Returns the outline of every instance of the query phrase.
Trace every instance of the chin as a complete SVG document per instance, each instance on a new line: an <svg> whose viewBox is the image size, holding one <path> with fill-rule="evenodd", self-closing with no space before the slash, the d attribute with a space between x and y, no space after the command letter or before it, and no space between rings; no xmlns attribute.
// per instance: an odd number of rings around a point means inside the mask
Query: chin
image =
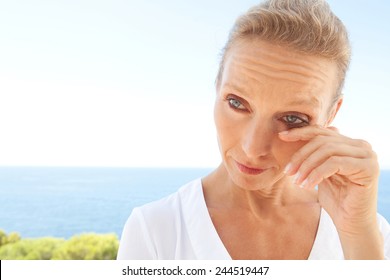
<svg viewBox="0 0 390 280"><path fill-rule="evenodd" d="M262 190L272 188L275 183L281 179L282 175L280 172L276 172L274 168L270 168L266 170L260 174L256 175L246 174L242 172L236 168L232 167L228 167L227 172L230 178L234 184L243 189L253 191L258 190Z"/></svg>

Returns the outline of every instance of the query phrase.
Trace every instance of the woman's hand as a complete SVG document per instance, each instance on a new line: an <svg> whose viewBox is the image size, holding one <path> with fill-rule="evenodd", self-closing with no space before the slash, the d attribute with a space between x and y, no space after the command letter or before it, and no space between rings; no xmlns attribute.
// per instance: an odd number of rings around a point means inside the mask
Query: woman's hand
<svg viewBox="0 0 390 280"><path fill-rule="evenodd" d="M287 142L303 141L308 142L293 155L290 163L286 166L285 173L289 175L294 175L295 184L303 188L312 189L318 185L318 201L331 217L338 231L346 258L383 258L383 244L377 223L377 190L379 174L379 167L376 155L367 141L352 139L342 135L334 128L325 128L317 126L308 126L279 133L280 139Z"/></svg>

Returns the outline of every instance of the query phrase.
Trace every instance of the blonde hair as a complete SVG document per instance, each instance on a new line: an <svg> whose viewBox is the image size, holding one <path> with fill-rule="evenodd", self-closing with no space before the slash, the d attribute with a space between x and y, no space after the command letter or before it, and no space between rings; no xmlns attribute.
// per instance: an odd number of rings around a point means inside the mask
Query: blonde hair
<svg viewBox="0 0 390 280"><path fill-rule="evenodd" d="M344 83L346 72L349 66L351 53L347 30L338 17L334 15L326 1L322 0L269 0L251 8L244 14L237 19L231 31L227 43L222 51L222 55L216 82L218 88L224 68L225 59L229 51L235 43L245 39L251 39L255 38L288 47L296 51L311 55L317 55L336 62L339 72L339 82L336 99L340 94Z"/></svg>

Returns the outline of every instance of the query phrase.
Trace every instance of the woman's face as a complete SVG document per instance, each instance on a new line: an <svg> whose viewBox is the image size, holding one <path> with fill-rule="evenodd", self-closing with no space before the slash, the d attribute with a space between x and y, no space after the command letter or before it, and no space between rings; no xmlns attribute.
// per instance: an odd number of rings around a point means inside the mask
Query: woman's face
<svg viewBox="0 0 390 280"><path fill-rule="evenodd" d="M284 142L279 139L278 133L287 130L316 124L326 126L331 122L337 110L332 103L337 87L337 70L336 63L323 58L301 54L263 41L248 40L235 45L230 49L226 58L222 75L218 84L215 108L215 120L219 145L224 165L234 183L242 188L254 190L273 185L283 177L283 169L289 163L291 156L306 142Z"/></svg>

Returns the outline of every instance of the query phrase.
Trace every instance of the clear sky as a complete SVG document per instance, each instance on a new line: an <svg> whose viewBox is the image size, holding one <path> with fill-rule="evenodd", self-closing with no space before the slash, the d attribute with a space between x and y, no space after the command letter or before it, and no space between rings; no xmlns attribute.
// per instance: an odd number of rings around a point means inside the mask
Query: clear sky
<svg viewBox="0 0 390 280"><path fill-rule="evenodd" d="M200 0L196 1L170 0L55 0L13 0L0 2L0 165L49 166L102 166L213 167L219 163L219 154L213 121L214 83L221 48L236 17L258 2L254 0ZM378 154L382 168L390 168L390 131L389 127L390 99L390 1L334 0L328 1L336 14L342 19L349 30L353 48L353 57L344 92L345 101L335 123L344 135L368 140Z"/></svg>

